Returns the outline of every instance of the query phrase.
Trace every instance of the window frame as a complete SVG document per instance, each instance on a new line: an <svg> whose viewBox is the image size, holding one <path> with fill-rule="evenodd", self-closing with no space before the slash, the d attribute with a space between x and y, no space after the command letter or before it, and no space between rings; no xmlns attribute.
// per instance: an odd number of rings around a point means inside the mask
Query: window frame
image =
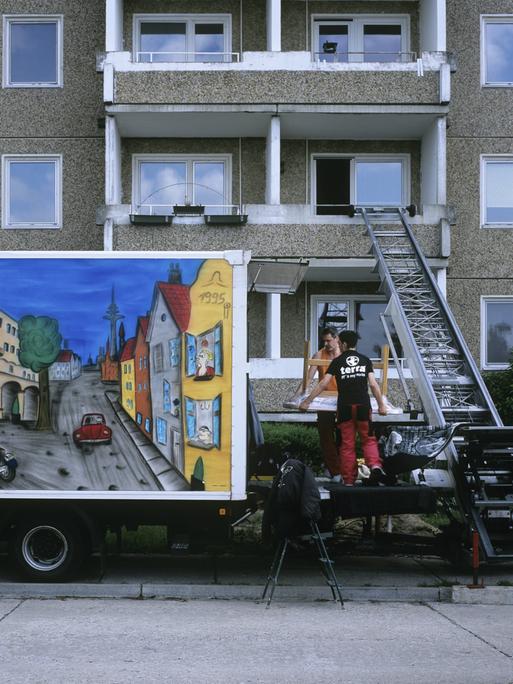
<svg viewBox="0 0 513 684"><path fill-rule="evenodd" d="M491 223L486 221L486 211L487 207L486 192L487 168L488 163L500 163L509 162L513 165L513 154L501 153L503 154L484 154L480 155L480 227L483 229L513 229L513 218L511 222L505 222Z"/></svg>
<svg viewBox="0 0 513 684"><path fill-rule="evenodd" d="M3 55L3 63L2 88L62 88L64 83L63 74L63 32L64 16L60 14L5 14L3 17L3 47L2 51ZM57 60L56 69L56 83L48 82L10 83L11 60L10 47L10 25L17 22L24 23L56 23L57 28L56 31L57 42L56 51Z"/></svg>
<svg viewBox="0 0 513 684"><path fill-rule="evenodd" d="M192 180L194 172L194 163L200 162L224 162L224 206L231 205L232 201L232 153L196 154L177 154L173 153L159 154L132 154L132 208L135 214L141 209L140 184L140 174L141 164L145 162L169 163L186 163L186 185L187 189L191 186L194 194L194 183ZM195 203L194 195L191 199L191 204Z"/></svg>
<svg viewBox="0 0 513 684"><path fill-rule="evenodd" d="M318 27L323 24L348 24L348 63L367 63L364 59L364 25L368 24L381 25L401 25L401 53L411 52L411 41L410 14L386 14L382 15L376 14L335 14L315 13L311 16L310 29L310 49L313 61L319 61L316 48L319 41ZM351 53L360 53L362 58L358 55L351 60ZM390 62L376 62L381 64Z"/></svg>
<svg viewBox="0 0 513 684"><path fill-rule="evenodd" d="M486 79L486 49L487 45L486 40L486 25L492 23L509 23L513 24L513 14L482 14L480 17L480 60L481 82L481 87L486 88L513 88L513 81L503 82L488 82Z"/></svg>
<svg viewBox="0 0 513 684"><path fill-rule="evenodd" d="M504 370L509 367L509 363L488 363L487 358L487 339L488 335L487 324L487 303L494 303L509 302L513 307L513 295L481 295L480 308L480 347L481 369L484 370Z"/></svg>
<svg viewBox="0 0 513 684"><path fill-rule="evenodd" d="M362 294L342 294L331 294L327 295L319 294L311 294L309 301L310 310L309 323L309 339L313 341L317 339L318 330L317 321L317 304L321 302L327 302L327 303L344 301L348 303L348 330L356 330L356 325L355 314L356 316L355 303L362 302L376 303L381 302L386 303L387 299L384 295ZM311 348L312 354L319 350ZM372 360L378 360L378 357L371 357Z"/></svg>
<svg viewBox="0 0 513 684"><path fill-rule="evenodd" d="M389 153L364 153L360 154L356 153L351 154L347 153L327 153L329 152L318 153L312 152L310 156L310 181L311 209L314 216L322 216L316 212L317 202L317 167L316 160L324 158L343 158L351 160L350 171L350 204L357 206L373 207L382 205L372 204L358 205L356 202L356 165L358 161L396 162L400 160L402 167L402 199L401 206L408 206L411 202L411 155L408 153L387 154ZM325 214L324 216L335 216L340 217L340 214ZM381 206L393 207L393 204Z"/></svg>
<svg viewBox="0 0 513 684"><path fill-rule="evenodd" d="M4 154L1 158L2 206L2 229L11 230L21 229L50 230L62 229L62 206L63 200L62 177L62 166L63 158L61 154ZM55 165L55 182L54 186L55 220L53 223L34 222L18 223L10 223L10 204L9 200L10 190L10 176L9 169L11 162L18 162L24 161L28 163L53 161Z"/></svg>
<svg viewBox="0 0 513 684"><path fill-rule="evenodd" d="M232 50L232 15L226 13L222 14L212 13L188 13L184 14L164 13L153 13L149 14L134 14L133 19L132 42L132 60L136 63L146 64L146 62L139 62L139 51L141 33L140 30L142 23L149 23L182 22L186 24L186 53L183 60L173 60L170 62L148 62L149 63L165 64L174 63L202 63L196 61L193 42L195 33L191 31L196 23L222 23L224 27L224 57L231 54ZM220 62L223 63L228 60L224 59ZM209 63L208 58L204 62ZM217 63L216 59L211 63ZM231 58L227 61L231 62Z"/></svg>

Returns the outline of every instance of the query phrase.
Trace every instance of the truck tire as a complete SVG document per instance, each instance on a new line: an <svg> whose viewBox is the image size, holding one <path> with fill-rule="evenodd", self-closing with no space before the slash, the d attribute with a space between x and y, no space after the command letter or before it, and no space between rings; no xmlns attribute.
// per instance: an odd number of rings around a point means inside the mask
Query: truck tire
<svg viewBox="0 0 513 684"><path fill-rule="evenodd" d="M23 520L17 525L10 541L9 551L11 560L17 573L30 581L45 582L58 581L72 576L83 562L87 545L81 530L77 524L71 520L59 521L54 519L46 520Z"/></svg>

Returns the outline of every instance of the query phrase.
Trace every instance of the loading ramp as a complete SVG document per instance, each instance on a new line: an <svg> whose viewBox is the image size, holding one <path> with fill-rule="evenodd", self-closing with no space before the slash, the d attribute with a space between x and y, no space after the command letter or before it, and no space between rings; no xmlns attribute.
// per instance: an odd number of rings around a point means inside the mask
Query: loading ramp
<svg viewBox="0 0 513 684"><path fill-rule="evenodd" d="M513 427L504 427L496 408L445 298L441 292L413 232L408 218L413 212L411 206L408 211L402 208L369 209L357 208L366 225L381 282L381 290L388 298L387 308L382 319L390 340L390 321L400 341L422 403L426 421L432 426L443 426L464 422L446 451L448 467L454 482L455 497L469 533L473 528L479 532L483 556L487 561L513 559Z"/></svg>

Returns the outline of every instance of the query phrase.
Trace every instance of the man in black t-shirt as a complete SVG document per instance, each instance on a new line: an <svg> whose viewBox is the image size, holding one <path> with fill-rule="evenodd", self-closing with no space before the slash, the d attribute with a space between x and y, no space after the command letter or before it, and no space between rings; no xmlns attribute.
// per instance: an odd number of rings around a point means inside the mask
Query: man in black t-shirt
<svg viewBox="0 0 513 684"><path fill-rule="evenodd" d="M332 378L336 379L338 392L337 413L337 426L340 438L339 455L342 477L346 485L354 484L357 474L357 465L355 443L357 433L359 434L364 458L367 465L371 470L371 481L376 482L385 481L385 475L372 425L370 400L368 391L369 387L377 401L379 415L386 415L387 410L374 374L371 360L356 350L357 334L353 331L343 331L339 336L343 353L331 362L323 379L304 401L298 406L302 410L306 410L314 398L326 388Z"/></svg>

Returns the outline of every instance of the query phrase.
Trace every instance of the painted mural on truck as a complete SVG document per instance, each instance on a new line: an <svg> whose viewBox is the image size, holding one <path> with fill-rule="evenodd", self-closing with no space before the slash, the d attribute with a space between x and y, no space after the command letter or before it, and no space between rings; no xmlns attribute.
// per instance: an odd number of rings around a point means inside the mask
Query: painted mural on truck
<svg viewBox="0 0 513 684"><path fill-rule="evenodd" d="M0 452L0 489L20 490L161 491L229 491L231 486L232 296L232 266L222 259L100 258L37 258L0 258Z"/></svg>

